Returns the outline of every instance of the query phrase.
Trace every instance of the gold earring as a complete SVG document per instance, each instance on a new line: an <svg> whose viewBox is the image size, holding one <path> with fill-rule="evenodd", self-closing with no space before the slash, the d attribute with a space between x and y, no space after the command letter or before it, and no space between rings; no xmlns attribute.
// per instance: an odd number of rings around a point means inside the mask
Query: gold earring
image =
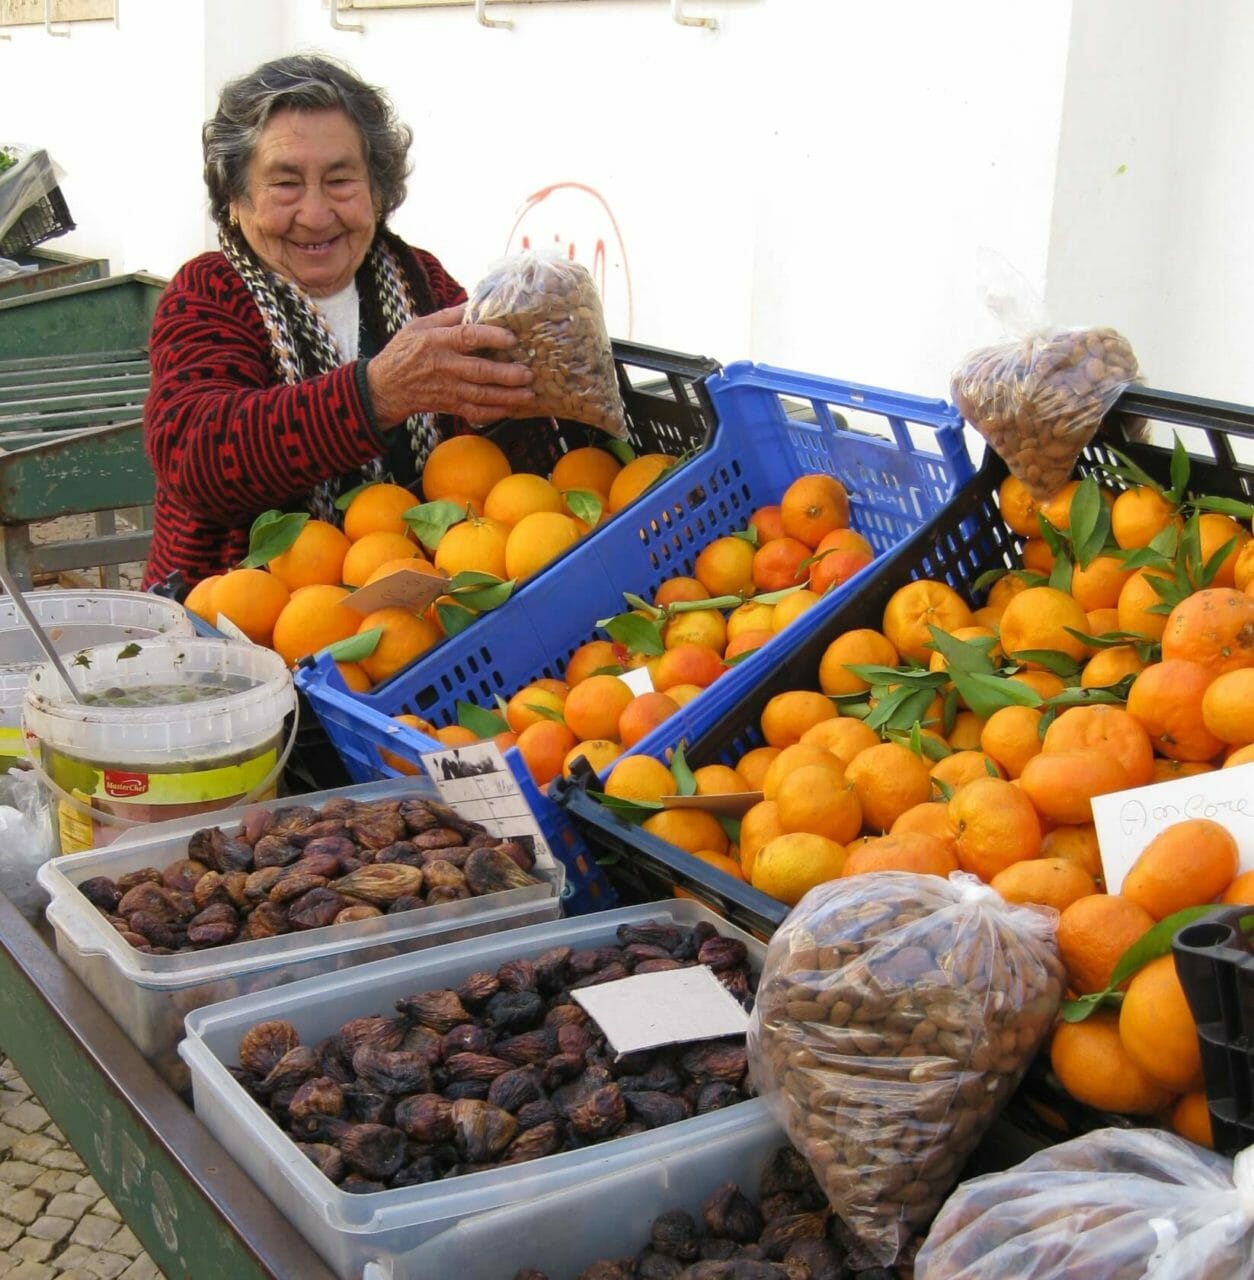
<svg viewBox="0 0 1254 1280"><path fill-rule="evenodd" d="M229 215L229 225L233 228L238 228L239 224L239 220L237 212L232 208Z"/></svg>

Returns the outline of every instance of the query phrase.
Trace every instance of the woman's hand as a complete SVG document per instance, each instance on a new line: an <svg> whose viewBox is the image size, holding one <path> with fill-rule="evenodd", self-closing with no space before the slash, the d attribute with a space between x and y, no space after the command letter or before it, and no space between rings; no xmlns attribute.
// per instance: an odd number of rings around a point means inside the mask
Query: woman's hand
<svg viewBox="0 0 1254 1280"><path fill-rule="evenodd" d="M456 306L414 319L394 335L383 350L368 362L367 379L375 415L386 429L421 411L454 414L476 425L485 425L506 417L525 416L535 397L530 387L532 372L521 364L497 362L471 353L487 349L507 352L517 344L514 334L499 326L461 324L464 307Z"/></svg>

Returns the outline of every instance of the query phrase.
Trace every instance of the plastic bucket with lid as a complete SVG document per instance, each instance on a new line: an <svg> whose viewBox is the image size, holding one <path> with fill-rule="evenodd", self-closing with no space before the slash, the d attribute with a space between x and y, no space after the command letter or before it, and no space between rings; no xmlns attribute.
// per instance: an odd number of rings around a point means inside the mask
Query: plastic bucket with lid
<svg viewBox="0 0 1254 1280"><path fill-rule="evenodd" d="M26 599L60 655L71 655L91 645L151 638L158 635L193 636L194 626L184 607L172 600L140 592L74 589L27 592ZM0 774L26 756L21 729L22 699L30 672L46 659L10 596L0 594Z"/></svg>
<svg viewBox="0 0 1254 1280"><path fill-rule="evenodd" d="M31 671L23 702L23 726L30 755L56 800L61 851L75 852L107 844L124 828L221 809L233 804L271 797L295 735L295 691L289 670L276 652L229 639L159 637L151 640L92 647L77 654L70 671L83 702L76 701L50 662Z"/></svg>

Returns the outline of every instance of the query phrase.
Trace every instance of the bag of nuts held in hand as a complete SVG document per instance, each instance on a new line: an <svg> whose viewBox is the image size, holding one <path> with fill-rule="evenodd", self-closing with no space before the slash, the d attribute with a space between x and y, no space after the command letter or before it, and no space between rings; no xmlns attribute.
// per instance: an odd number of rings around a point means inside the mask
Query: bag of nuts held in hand
<svg viewBox="0 0 1254 1280"><path fill-rule="evenodd" d="M951 397L966 421L975 427L1035 499L1043 503L1060 491L1069 479L1077 457L1099 429L1102 419L1125 388L1139 377L1138 363L1127 340L1112 328L1053 329L1025 281L1000 261L985 257L981 272L996 280L986 286L986 300L1010 336L1010 341L973 351L961 363L951 378Z"/></svg>
<svg viewBox="0 0 1254 1280"><path fill-rule="evenodd" d="M748 1034L751 1078L808 1161L834 1210L881 1266L894 1263L931 1219L957 1180L964 1162L1010 1096L1053 1023L1066 982L1054 939L1056 912L1010 905L974 877L958 872L948 878L883 871L830 881L808 892L772 937Z"/></svg>
<svg viewBox="0 0 1254 1280"><path fill-rule="evenodd" d="M534 374L535 414L576 421L599 428L621 440L628 435L611 344L605 326L599 294L590 274L580 264L557 257L528 252L497 262L474 288L464 314L464 323L492 324L507 328L517 336L519 348L506 352L493 352L490 358L525 364Z"/></svg>
<svg viewBox="0 0 1254 1280"><path fill-rule="evenodd" d="M1040 1151L1014 1168L964 1182L945 1203L916 1259L915 1280L1050 1280L1060 1276L1115 1280L1236 1280L1254 1275L1254 1147L1229 1160L1181 1138L1158 1130L1106 1128Z"/></svg>

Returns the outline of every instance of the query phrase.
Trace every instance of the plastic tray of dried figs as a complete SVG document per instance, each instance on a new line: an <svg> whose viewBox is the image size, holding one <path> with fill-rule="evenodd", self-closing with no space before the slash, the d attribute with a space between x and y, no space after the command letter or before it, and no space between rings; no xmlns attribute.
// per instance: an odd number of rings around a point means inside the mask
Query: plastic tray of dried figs
<svg viewBox="0 0 1254 1280"><path fill-rule="evenodd" d="M399 778L263 802L150 825L104 848L52 859L42 865L37 876L50 901L46 911L60 958L75 972L140 1050L178 1091L186 1090L189 1077L176 1052L185 1014L206 1004L472 936L559 918L564 875L561 864L544 850L515 886L485 893L486 884L432 895L433 887L398 869L377 893L369 884L344 884L347 874L374 866L403 868L431 857L413 844L415 828L441 812L439 792L426 780ZM249 883L216 871L214 884L197 882L212 868L195 855L255 872L257 848L237 846L247 820L253 838L261 812L269 833L299 848L274 848L275 866ZM139 950L145 935L124 936L117 923L143 909L174 929L173 946ZM320 854L307 830L313 817L340 843L320 846L334 854L316 867L305 850ZM468 836L444 834L453 862L465 861ZM217 831L236 842L210 853L198 833ZM335 905L360 907L341 922L322 923ZM147 880L159 882L139 891L129 903L114 895ZM214 932L188 929L198 919L221 937L236 929L233 941L216 942ZM299 885L307 892L321 890L302 904L295 875L319 872ZM458 883L447 857L441 870L449 882ZM417 890L397 902L396 889Z"/></svg>
<svg viewBox="0 0 1254 1280"><path fill-rule="evenodd" d="M657 1169L694 1169L722 1151L783 1141L762 1100L749 1096L743 1039L713 1040L610 1059L596 1026L579 1018L572 989L673 962L706 963L748 1004L766 947L695 901L671 900L579 916L467 941L234 1000L189 1014L179 1052L191 1070L195 1113L274 1203L345 1280L382 1258L404 1258L412 1276L458 1275L462 1269L427 1266L426 1258L450 1231L543 1196L571 1193L611 1174L655 1181ZM510 1276L528 1260L510 1245L482 1274ZM582 1216L563 1227L596 1238L597 1221ZM631 1200L603 1207L610 1219L631 1208Z"/></svg>

